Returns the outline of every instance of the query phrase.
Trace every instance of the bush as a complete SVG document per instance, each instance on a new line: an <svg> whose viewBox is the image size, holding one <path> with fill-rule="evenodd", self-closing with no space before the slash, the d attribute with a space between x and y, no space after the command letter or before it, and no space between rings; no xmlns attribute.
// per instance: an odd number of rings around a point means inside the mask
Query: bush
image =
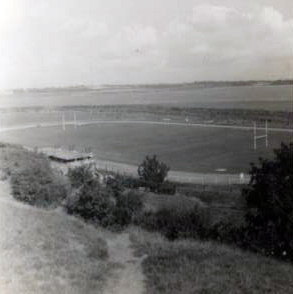
<svg viewBox="0 0 293 294"><path fill-rule="evenodd" d="M136 223L141 225L145 229L153 231L158 231L164 234L168 239L173 240L179 238L201 238L206 239L209 235L209 227L210 219L209 214L207 209L196 206L192 210L188 211L171 210L166 208L161 209L156 212L145 212L141 217L136 220Z"/></svg>
<svg viewBox="0 0 293 294"><path fill-rule="evenodd" d="M243 195L246 201L246 205L247 209L246 218L247 225L246 230L246 246L255 250L269 255L282 256L293 258L293 240L292 236L293 228L293 159L293 144L291 143L288 145L282 144L280 149L274 150L275 158L272 160L259 159L260 167L252 164L250 172L251 176L251 182L243 191Z"/></svg>
<svg viewBox="0 0 293 294"><path fill-rule="evenodd" d="M106 183L107 187L109 187L112 191L115 197L118 197L124 190L123 180L122 176L118 175L114 175L116 176L111 176L106 178Z"/></svg>
<svg viewBox="0 0 293 294"><path fill-rule="evenodd" d="M114 189L118 188L120 190L124 190L120 188L125 188L134 189L139 188L142 184L140 180L131 176L124 175L118 174L114 174L116 175L111 176L106 179L106 184L109 186L113 187Z"/></svg>
<svg viewBox="0 0 293 294"><path fill-rule="evenodd" d="M174 195L176 192L176 185L171 183L167 181L163 183L159 186L158 191L159 194L163 194Z"/></svg>
<svg viewBox="0 0 293 294"><path fill-rule="evenodd" d="M58 175L54 173L47 159L41 157L36 160L32 161L29 166L23 168L19 168L16 172L11 174L11 183L13 196L18 200L25 202L29 204L41 207L48 207L52 206L55 207L59 205L67 195L67 191L65 183Z"/></svg>
<svg viewBox="0 0 293 294"><path fill-rule="evenodd" d="M75 190L73 194L67 201L65 205L68 213L78 215L87 221L91 221L97 224L104 226L110 226L113 222L113 215L115 204L112 197L113 195L111 190L101 186L97 181L93 181L89 183L82 184L79 189Z"/></svg>
<svg viewBox="0 0 293 294"><path fill-rule="evenodd" d="M140 179L135 178L130 176L123 176L122 179L122 184L125 188L136 189L140 187L142 183L141 183Z"/></svg>
<svg viewBox="0 0 293 294"><path fill-rule="evenodd" d="M72 186L72 187L77 188L79 188L81 185L89 183L93 181L94 180L94 176L92 171L91 169L91 165L84 165L73 168L70 168L67 175L69 179Z"/></svg>
<svg viewBox="0 0 293 294"><path fill-rule="evenodd" d="M133 191L129 191L128 193L124 194L120 194L117 198L116 206L114 211L115 221L118 225L124 226L129 224L133 221L134 217L138 215L142 210L143 206L141 195L138 194Z"/></svg>
<svg viewBox="0 0 293 294"><path fill-rule="evenodd" d="M220 221L212 226L209 235L210 238L213 239L220 241L220 242L231 243L235 244L241 247L243 247L243 241L245 238L245 232L242 226L238 224L236 224L229 222Z"/></svg>
<svg viewBox="0 0 293 294"><path fill-rule="evenodd" d="M87 220L106 227L119 228L127 225L131 223L135 215L141 211L143 205L141 196L132 191L125 193L123 183L123 177L118 175L108 178L105 186L100 185L98 180L87 166L83 166L71 170L68 174L71 181L73 190L71 196L67 199L66 206L68 213L78 215Z"/></svg>

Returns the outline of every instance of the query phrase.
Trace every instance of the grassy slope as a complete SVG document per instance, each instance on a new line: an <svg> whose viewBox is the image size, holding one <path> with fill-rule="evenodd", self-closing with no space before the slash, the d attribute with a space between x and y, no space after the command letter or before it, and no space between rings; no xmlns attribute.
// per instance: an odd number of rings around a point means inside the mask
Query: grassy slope
<svg viewBox="0 0 293 294"><path fill-rule="evenodd" d="M235 225L240 224L244 221L244 212L243 208L245 204L244 199L241 195L241 191L243 187L238 185L231 185L227 186L223 185L206 185L186 184L182 184L178 186L177 191L182 194L189 198L194 198L200 201L209 208L212 223L216 223L220 221L229 222Z"/></svg>
<svg viewBox="0 0 293 294"><path fill-rule="evenodd" d="M28 207L22 204L13 205L9 202L0 201L1 246L0 265L2 281L0 291L9 287L10 293L57 293L61 292L76 293L100 293L95 290L102 285L102 280L107 268L105 257L106 252L100 234L94 229L74 219L55 211L49 212ZM138 255L148 254L148 258L143 261L143 268L146 279L147 293L257 293L291 293L293 289L293 283L291 279L293 272L293 265L280 262L217 243L188 240L169 242L159 234L149 233L132 227L129 231ZM2 147L0 151L0 156L10 167L17 168L16 161L19 165L22 160L29 160L19 156L19 148L14 147L8 148ZM214 204L221 201L221 193L212 199L209 194L201 195L199 199L208 204ZM148 199L149 203L155 206L159 205L162 201L155 201ZM7 160L8 150L12 152L11 161ZM198 196L194 190L189 196ZM18 290L25 284L25 289Z"/></svg>
<svg viewBox="0 0 293 294"><path fill-rule="evenodd" d="M8 177L0 170L1 174L0 187L0 287L0 293L74 293L101 293L106 273L110 266L107 260L107 246L102 232L60 211L51 211L35 208L15 201L10 194L8 181L1 181ZM0 145L0 168L9 168L11 173L31 160L38 160L35 154L25 151L19 147L11 146L7 147Z"/></svg>
<svg viewBox="0 0 293 294"><path fill-rule="evenodd" d="M102 293L97 290L102 288L107 265L107 246L100 233L96 229L60 212L38 209L19 203L12 199L4 199L8 196L3 194L3 181L0 187L1 198L0 203L0 226L1 230L0 241L0 272L1 278L0 293L96 293Z"/></svg>
<svg viewBox="0 0 293 294"><path fill-rule="evenodd" d="M149 233L135 228L131 228L131 238L135 245L138 255L148 254L148 256L143 263L143 267L144 273L147 278L146 285L147 289L147 293L160 294L166 293L171 294L183 293L187 294L196 293L203 293L208 294L223 293L227 294L242 293L258 294L263 293L292 293L293 289L293 283L292 279L293 271L293 265L284 263L278 261L242 251L238 249L211 242L203 242L191 240L185 240L170 242L165 239L159 234Z"/></svg>

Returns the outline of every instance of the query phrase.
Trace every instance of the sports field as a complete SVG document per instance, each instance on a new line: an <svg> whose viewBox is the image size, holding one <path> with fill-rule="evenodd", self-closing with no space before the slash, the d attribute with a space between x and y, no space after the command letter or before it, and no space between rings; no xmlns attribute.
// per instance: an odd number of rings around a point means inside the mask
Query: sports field
<svg viewBox="0 0 293 294"><path fill-rule="evenodd" d="M65 132L61 127L43 127L11 131L0 133L0 141L4 141L34 147L52 146L82 150L90 148L97 158L102 159L138 165L146 155L157 154L161 159L170 165L172 170L207 173L214 172L218 169L225 169L229 173L248 172L250 162L257 162L258 157L270 157L273 153L273 148L279 147L281 142L287 142L292 141L292 133L280 132L269 132L269 148L266 149L263 139L258 142L256 152L253 148L253 130L228 129L173 125L160 125L106 122L102 124L77 126L76 130L73 126L66 126Z"/></svg>

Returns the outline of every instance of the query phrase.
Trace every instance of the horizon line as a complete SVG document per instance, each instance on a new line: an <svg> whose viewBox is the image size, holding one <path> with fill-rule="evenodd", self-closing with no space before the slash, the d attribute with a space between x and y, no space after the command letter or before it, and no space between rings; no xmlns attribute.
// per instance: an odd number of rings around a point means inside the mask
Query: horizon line
<svg viewBox="0 0 293 294"><path fill-rule="evenodd" d="M293 78L281 78L279 79L254 79L232 80L198 80L187 82L167 82L145 83L114 83L92 84L75 84L58 86L54 85L49 86L31 87L16 87L12 88L0 89L0 91L26 91L33 90L56 89L68 89L73 88L95 89L105 87L118 87L133 86L137 87L148 86L165 86L188 85L204 83L216 83L220 84L229 83L231 84L236 83L255 83L264 82L262 83L285 82L293 85Z"/></svg>

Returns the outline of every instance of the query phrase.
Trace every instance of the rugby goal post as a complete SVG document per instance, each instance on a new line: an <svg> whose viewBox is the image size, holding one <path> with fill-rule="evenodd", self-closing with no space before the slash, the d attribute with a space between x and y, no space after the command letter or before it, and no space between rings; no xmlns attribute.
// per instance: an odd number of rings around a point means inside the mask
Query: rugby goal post
<svg viewBox="0 0 293 294"><path fill-rule="evenodd" d="M253 127L254 133L254 150L258 149L257 148L257 140L264 139L265 139L265 145L267 149L268 147L268 123L266 119L265 124L265 134L263 135L257 135L257 129L256 122L254 122L254 129Z"/></svg>
<svg viewBox="0 0 293 294"><path fill-rule="evenodd" d="M64 132L66 127L65 125L66 125L65 119L65 115L63 114L62 114L62 128Z"/></svg>
<svg viewBox="0 0 293 294"><path fill-rule="evenodd" d="M74 129L76 129L77 125L76 112L73 113L74 117Z"/></svg>
<svg viewBox="0 0 293 294"><path fill-rule="evenodd" d="M66 129L66 123L65 116L63 113L62 116L61 123L63 131L67 130ZM74 129L76 129L78 124L77 121L76 112L74 112L73 115L73 121ZM72 124L72 122L69 122L69 124Z"/></svg>

